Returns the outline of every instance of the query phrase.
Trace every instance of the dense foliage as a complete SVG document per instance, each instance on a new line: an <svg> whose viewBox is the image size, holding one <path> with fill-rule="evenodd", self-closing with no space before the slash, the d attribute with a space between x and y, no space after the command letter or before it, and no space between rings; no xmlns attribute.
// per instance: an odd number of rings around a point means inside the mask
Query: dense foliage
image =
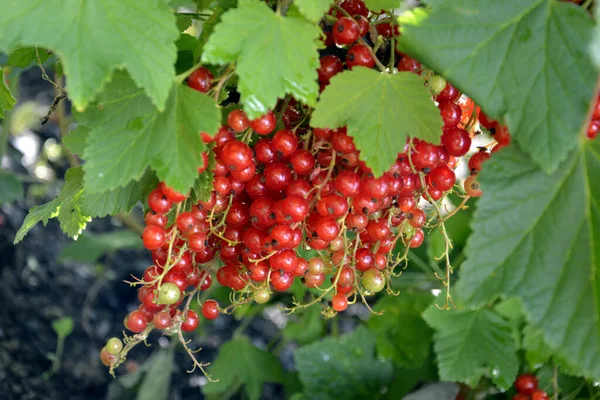
<svg viewBox="0 0 600 400"><path fill-rule="evenodd" d="M308 344L294 354L301 386L289 390L299 398L373 398L406 394L418 381L437 380L465 383L473 393L507 392L517 398L595 394L589 382L600 381L600 161L598 83L600 32L593 17L593 1L521 0L431 0L416 4L399 0L223 0L167 1L103 0L66 3L59 1L9 0L0 16L0 50L9 55L0 76L0 119L16 104L4 77L31 66L51 66L67 79L65 88L55 81L57 97L49 113L66 97L73 104L74 127L61 140L72 162L60 194L48 203L32 207L16 237L16 244L36 225L57 218L64 233L77 240L93 218L144 209L143 243L155 263L130 283L142 304L124 320L131 336L110 338L99 356L112 373L155 328L181 342L195 368L214 381L203 389L206 394L220 394L243 385L250 399L260 398L263 383L287 381L275 357L239 335L223 346L217 360L210 367L185 339L204 320L261 307L275 299L284 313L297 314L306 332L288 330L288 339ZM349 335L322 339L323 321L354 307L369 310L368 321ZM22 197L22 183L8 171L0 171L0 201L9 202ZM216 285L229 290L217 300Z"/></svg>

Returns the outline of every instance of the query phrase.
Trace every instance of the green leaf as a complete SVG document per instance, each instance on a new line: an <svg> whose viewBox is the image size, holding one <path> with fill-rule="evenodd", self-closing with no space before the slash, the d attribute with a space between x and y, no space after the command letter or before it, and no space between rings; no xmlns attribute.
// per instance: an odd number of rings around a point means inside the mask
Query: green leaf
<svg viewBox="0 0 600 400"><path fill-rule="evenodd" d="M114 69L121 68L127 69L138 86L142 87L159 109L163 110L173 82L176 51L174 43L179 33L175 24L175 18L169 6L162 0L148 0L141 5L137 0L105 0L65 2L61 0L6 0L0 15L0 24L2 31L0 38L0 50L8 51L16 45L39 46L53 51L61 58L68 81L69 97L78 110L83 110L100 90Z"/></svg>
<svg viewBox="0 0 600 400"><path fill-rule="evenodd" d="M194 0L195 5L196 3L197 11L200 12L206 10L210 5L212 2L212 0Z"/></svg>
<svg viewBox="0 0 600 400"><path fill-rule="evenodd" d="M534 367L538 365L547 363L553 355L552 349L545 343L542 332L538 330L530 325L527 325L523 330L523 346L526 351L525 356L530 367Z"/></svg>
<svg viewBox="0 0 600 400"><path fill-rule="evenodd" d="M373 171L376 176L382 175L395 161L399 152L403 151L407 135L423 139L433 143L439 143L443 123L440 114L421 78L412 73L402 72L395 74L382 73L362 67L357 67L350 71L345 71L333 77L323 93L311 117L311 127L335 128L347 125L348 134L354 137L355 145L361 152L361 158Z"/></svg>
<svg viewBox="0 0 600 400"><path fill-rule="evenodd" d="M334 1L330 0L295 0L294 4L295 4L302 14L310 21L314 22L318 22L329 9Z"/></svg>
<svg viewBox="0 0 600 400"><path fill-rule="evenodd" d="M63 248L60 254L60 259L67 259L84 263L92 263L98 260L102 255L123 249L135 249L142 248L142 244L139 234L128 230L122 230L107 233L95 234L88 232L82 234L77 241L73 241Z"/></svg>
<svg viewBox="0 0 600 400"><path fill-rule="evenodd" d="M184 32L186 30L190 27L192 23L192 19L190 16L182 15L177 15L176 18L176 22L178 29L180 32Z"/></svg>
<svg viewBox="0 0 600 400"><path fill-rule="evenodd" d="M388 390L383 399L390 400L404 399L405 395L414 390L416 386L425 382L436 382L440 380L437 374L437 367L433 356L432 354L424 364L417 368L395 368L393 374L394 378L388 387Z"/></svg>
<svg viewBox="0 0 600 400"><path fill-rule="evenodd" d="M83 155L90 132L90 128L81 125L76 128L68 133L62 140L64 145L74 154L80 157Z"/></svg>
<svg viewBox="0 0 600 400"><path fill-rule="evenodd" d="M174 368L174 350L175 346L173 344L167 349L162 348L153 354L152 358L147 361L144 366L145 374L137 393L136 400L145 400L149 399L158 400L167 400L169 397L169 391L171 378Z"/></svg>
<svg viewBox="0 0 600 400"><path fill-rule="evenodd" d="M495 311L509 322L512 328L512 332L516 343L521 347L521 329L525 321L525 314L522 302L516 298L509 298L511 299L504 300L494 306L494 311Z"/></svg>
<svg viewBox="0 0 600 400"><path fill-rule="evenodd" d="M0 205L2 204L20 200L24 198L24 190L22 182L12 173L6 170L0 170Z"/></svg>
<svg viewBox="0 0 600 400"><path fill-rule="evenodd" d="M219 111L211 97L182 85L175 85L165 106L165 111L159 114L147 98L125 74L117 75L106 88L95 107L78 118L87 126L93 126L84 154L86 175L85 180L86 188L91 193L102 192L126 185L131 179L139 179L148 165L156 171L159 179L180 192L188 192L198 175L197 168L203 164L201 154L205 147L200 138L201 131L213 134L218 130L220 118Z"/></svg>
<svg viewBox="0 0 600 400"><path fill-rule="evenodd" d="M584 143L579 150L573 151L556 172L548 176L517 148L508 148L497 154L485 165L480 178L485 194L480 200L472 222L473 233L466 247L467 260L461 268L461 276L457 288L463 299L472 305L484 304L496 296L521 298L529 323L543 332L545 341L571 363L580 367L589 376L600 379L600 327L598 263L600 252L600 141ZM557 318L564 322L557 325Z"/></svg>
<svg viewBox="0 0 600 400"><path fill-rule="evenodd" d="M299 320L294 322L290 321L289 322L282 331L283 335L286 340L292 340L302 344L308 344L318 339L323 336L325 330L321 313L319 307L310 307L303 312L300 317Z"/></svg>
<svg viewBox="0 0 600 400"><path fill-rule="evenodd" d="M600 69L600 24L597 23L595 26L593 35L592 40L590 44L590 52L593 59L597 68ZM600 17L600 3L596 1L595 6L595 20L598 21Z"/></svg>
<svg viewBox="0 0 600 400"><path fill-rule="evenodd" d="M4 70L0 67L0 119L4 117L4 112L12 109L16 103L16 99L13 96L4 79Z"/></svg>
<svg viewBox="0 0 600 400"><path fill-rule="evenodd" d="M214 176L213 172L216 160L215 159L215 155L213 151L208 151L208 168L204 172L199 175L194 184L190 193L190 199L195 205L200 201L209 201L213 191L213 186Z"/></svg>
<svg viewBox="0 0 600 400"><path fill-rule="evenodd" d="M13 244L19 243L25 236L38 222L42 222L46 226L50 218L54 218L58 215L60 204L60 199L58 196L57 198L45 204L39 206L35 206L30 209L22 225L16 234Z"/></svg>
<svg viewBox="0 0 600 400"><path fill-rule="evenodd" d="M419 368L429 356L432 340L433 331L420 316L434 299L430 293L417 293L403 292L398 296L388 296L378 301L375 307L376 311L385 311L382 316L372 315L368 320L367 325L370 331L375 335L378 354L386 359L392 360L396 366L411 368Z"/></svg>
<svg viewBox="0 0 600 400"><path fill-rule="evenodd" d="M59 338L65 338L72 333L74 327L74 323L72 317L63 317L59 319L52 322L52 327L55 332Z"/></svg>
<svg viewBox="0 0 600 400"><path fill-rule="evenodd" d="M361 325L353 332L338 338L330 337L297 350L294 355L296 366L305 389L305 395L314 400L344 399L348 400L359 399L376 399L381 398L385 388L392 378L392 367L390 363L377 360L375 356L375 340L374 335Z"/></svg>
<svg viewBox="0 0 600 400"><path fill-rule="evenodd" d="M14 67L25 68L32 64L37 63L37 56L35 47L18 47L11 52L6 64ZM49 52L46 50L38 48L38 52L41 63L43 64L50 56Z"/></svg>
<svg viewBox="0 0 600 400"><path fill-rule="evenodd" d="M474 388L483 375L487 373L498 387L503 390L510 388L519 370L519 361L517 355L517 344L513 336L510 324L493 311L486 308L471 310L439 310L434 304L423 315L426 322L437 331L434 335L434 348L437 356L440 378L444 381L463 382Z"/></svg>
<svg viewBox="0 0 600 400"><path fill-rule="evenodd" d="M84 192L82 200L86 213L92 217L103 217L107 215L113 215L122 212L129 212L142 197L139 186L137 181L131 181L123 187L122 187L97 194L93 193Z"/></svg>
<svg viewBox="0 0 600 400"><path fill-rule="evenodd" d="M402 34L399 40L400 50L414 56L468 94L490 116L504 121L518 144L547 172L554 171L577 144L593 94L596 75L587 47L591 40L593 22L583 9L566 3L553 0L509 0L505 1L485 0L457 0L442 2L429 13L419 9L400 19Z"/></svg>
<svg viewBox="0 0 600 400"><path fill-rule="evenodd" d="M23 224L15 236L14 245L22 240L29 230L33 228L38 222L43 222L44 227L50 218L57 218L60 224L61 229L70 237L76 239L91 219L86 213L82 204L83 185L83 171L81 167L70 168L65 175L65 183L60 194L53 200L43 205L32 207L27 215Z"/></svg>
<svg viewBox="0 0 600 400"><path fill-rule="evenodd" d="M368 8L374 12L379 12L382 10L393 10L400 7L402 0L365 0L365 4Z"/></svg>
<svg viewBox="0 0 600 400"><path fill-rule="evenodd" d="M283 383L283 370L276 356L259 349L252 344L246 336L233 339L222 346L217 359L213 362L208 371L218 382L212 383L203 387L202 391L205 395L225 393L232 385L244 385L247 396L252 400L259 399L262 393L264 382L272 382Z"/></svg>
<svg viewBox="0 0 600 400"><path fill-rule="evenodd" d="M543 333L538 329L530 325L526 325L523 330L523 344L522 346L525 350L525 358L530 368L535 369L539 367L540 365L549 363L551 358L553 363L557 365L563 373L567 373L574 376L584 376L583 371L579 368L568 361L561 356L545 341Z"/></svg>
<svg viewBox="0 0 600 400"><path fill-rule="evenodd" d="M314 107L318 93L317 74L316 70L319 65L317 47L317 40L321 34L319 28L312 24L293 17L284 17L274 12L263 2L240 0L237 8L227 11L204 46L202 60L207 63L222 64L236 63L236 72L239 77L238 89L244 108L250 119L258 117L274 107L278 99L290 94L307 105Z"/></svg>

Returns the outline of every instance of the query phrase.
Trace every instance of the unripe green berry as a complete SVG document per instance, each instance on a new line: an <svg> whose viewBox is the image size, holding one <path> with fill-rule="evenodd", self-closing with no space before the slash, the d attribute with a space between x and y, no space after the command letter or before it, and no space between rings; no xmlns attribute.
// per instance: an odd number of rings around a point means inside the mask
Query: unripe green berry
<svg viewBox="0 0 600 400"><path fill-rule="evenodd" d="M163 283L159 289L158 294L158 300L160 304L171 305L177 302L180 298L181 292L177 285L173 283Z"/></svg>
<svg viewBox="0 0 600 400"><path fill-rule="evenodd" d="M255 291L253 297L255 302L259 304L263 304L269 301L271 295L268 290L269 289L263 288L262 288Z"/></svg>
<svg viewBox="0 0 600 400"><path fill-rule="evenodd" d="M445 78L439 75L432 75L434 76L430 77L428 83L430 91L433 96L436 96L443 91L447 84L447 82Z"/></svg>
<svg viewBox="0 0 600 400"><path fill-rule="evenodd" d="M405 238L408 239L412 238L415 232L415 228L408 223L404 223L402 227L402 233Z"/></svg>
<svg viewBox="0 0 600 400"><path fill-rule="evenodd" d="M362 278L362 285L367 291L372 293L376 293L382 290L385 286L385 278L381 272L373 268L364 272Z"/></svg>
<svg viewBox="0 0 600 400"><path fill-rule="evenodd" d="M110 354L114 355L118 355L121 351L123 347L123 343L122 342L119 338L115 337L113 337L107 341L105 348Z"/></svg>

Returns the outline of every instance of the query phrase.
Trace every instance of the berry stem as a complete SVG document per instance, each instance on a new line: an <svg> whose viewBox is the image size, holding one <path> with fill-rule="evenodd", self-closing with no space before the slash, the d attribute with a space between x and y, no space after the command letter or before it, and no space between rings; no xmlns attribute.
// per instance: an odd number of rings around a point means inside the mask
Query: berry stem
<svg viewBox="0 0 600 400"><path fill-rule="evenodd" d="M234 70L234 66L233 64L229 64L223 75L219 80L218 84L217 85L214 89L214 101L218 103L218 99L220 95L220 93L223 87L229 79L233 74Z"/></svg>

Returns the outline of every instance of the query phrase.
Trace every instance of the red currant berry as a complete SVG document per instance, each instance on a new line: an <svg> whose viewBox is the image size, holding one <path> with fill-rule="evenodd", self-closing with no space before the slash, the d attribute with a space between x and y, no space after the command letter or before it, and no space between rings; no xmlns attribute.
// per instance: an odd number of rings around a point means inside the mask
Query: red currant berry
<svg viewBox="0 0 600 400"><path fill-rule="evenodd" d="M403 56L399 61L397 65L397 67L398 71L402 71L411 72L418 74L419 73L421 68L421 64L419 62L412 58L408 56Z"/></svg>
<svg viewBox="0 0 600 400"><path fill-rule="evenodd" d="M460 98L461 94L459 90L450 83L448 81L444 89L437 95L436 100L437 102L446 101L454 102L456 101Z"/></svg>
<svg viewBox="0 0 600 400"><path fill-rule="evenodd" d="M424 224L425 223L427 218L425 213L419 208L414 208L409 214L408 212L406 216L410 225L415 228L421 228Z"/></svg>
<svg viewBox="0 0 600 400"><path fill-rule="evenodd" d="M454 172L444 164L433 169L427 176L428 181L431 187L443 192L448 190L452 188L456 180Z"/></svg>
<svg viewBox="0 0 600 400"><path fill-rule="evenodd" d="M462 111L459 105L449 101L441 101L438 105L445 127L454 127L461 121Z"/></svg>
<svg viewBox="0 0 600 400"><path fill-rule="evenodd" d="M453 128L451 129L444 130L441 139L443 145L447 152L451 155L457 157L461 157L465 155L468 151L470 149L472 140L469 134L466 130L458 128Z"/></svg>
<svg viewBox="0 0 600 400"><path fill-rule="evenodd" d="M290 288L294 280L294 276L290 273L282 271L274 271L271 275L270 280L271 284L275 290L280 291L284 291Z"/></svg>
<svg viewBox="0 0 600 400"><path fill-rule="evenodd" d="M348 306L348 302L347 298L345 294L339 293L332 297L332 307L335 311L340 312L344 311L347 307Z"/></svg>
<svg viewBox="0 0 600 400"><path fill-rule="evenodd" d="M201 67L196 70L188 77L187 82L188 86L198 91L205 93L209 91L211 87L213 76L211 72L207 68Z"/></svg>
<svg viewBox="0 0 600 400"><path fill-rule="evenodd" d="M541 390L537 390L533 392L531 396L531 400L549 400L549 396L548 395L545 391Z"/></svg>
<svg viewBox="0 0 600 400"><path fill-rule="evenodd" d="M157 225L162 227L165 228L168 221L168 219L164 214L156 213L152 211L148 213L147 213L145 217L145 225Z"/></svg>
<svg viewBox="0 0 600 400"><path fill-rule="evenodd" d="M351 14L356 16L354 16L354 18L357 22L359 26L359 36L365 36L369 31L369 25L370 25L369 21L365 16L361 15Z"/></svg>
<svg viewBox="0 0 600 400"><path fill-rule="evenodd" d="M278 270L283 271L287 273L291 273L296 267L297 263L297 257L294 251L290 249L281 250L269 258L269 264L272 269L277 271Z"/></svg>
<svg viewBox="0 0 600 400"><path fill-rule="evenodd" d="M274 191L280 191L285 189L287 185L291 182L292 178L292 172L285 164L281 163L272 163L266 167L263 173L265 179L265 183L266 187Z"/></svg>
<svg viewBox="0 0 600 400"><path fill-rule="evenodd" d="M333 34L336 44L341 45L351 44L357 40L359 36L360 30L359 24L355 20L351 18L345 17L340 17L335 23L333 27Z"/></svg>
<svg viewBox="0 0 600 400"><path fill-rule="evenodd" d="M233 140L226 143L222 149L219 158L228 169L234 171L240 171L246 168L252 164L252 159L253 155L252 150L247 144L238 140Z"/></svg>
<svg viewBox="0 0 600 400"><path fill-rule="evenodd" d="M472 155L468 163L468 167L471 172L472 173L476 173L480 171L482 167L482 165L486 160L490 158L490 154L486 150L482 148L480 151Z"/></svg>
<svg viewBox="0 0 600 400"><path fill-rule="evenodd" d="M587 138L591 140L597 137L600 130L600 120L592 120L588 128L587 133Z"/></svg>
<svg viewBox="0 0 600 400"><path fill-rule="evenodd" d="M145 330L147 326L147 321L146 317L143 313L138 310L133 310L126 318L125 323L125 327L132 332L139 333Z"/></svg>
<svg viewBox="0 0 600 400"><path fill-rule="evenodd" d="M330 217L320 217L314 224L314 228L316 233L319 238L323 240L328 242L334 239L339 235L340 231L340 227L335 219Z"/></svg>
<svg viewBox="0 0 600 400"><path fill-rule="evenodd" d="M346 56L346 64L350 70L355 66L361 66L371 68L375 65L375 61L371 54L368 47L362 44L356 44L350 48Z"/></svg>
<svg viewBox="0 0 600 400"><path fill-rule="evenodd" d="M343 64L341 60L337 56L333 55L327 55L320 58L320 66L317 70L319 82L323 84L328 84L331 78L335 75L343 70Z"/></svg>
<svg viewBox="0 0 600 400"><path fill-rule="evenodd" d="M169 201L175 204L182 202L187 198L187 195L180 193L169 187L163 182L161 182L159 186L163 193L167 198Z"/></svg>
<svg viewBox="0 0 600 400"><path fill-rule="evenodd" d="M198 326L199 324L199 318L198 314L194 311L192 310L187 310L187 315L185 319L181 325L181 329L186 332L191 332L195 330Z"/></svg>
<svg viewBox="0 0 600 400"><path fill-rule="evenodd" d="M148 225L144 230L142 234L142 238L144 247L149 250L155 250L163 246L166 242L166 233L164 228L160 226L156 225Z"/></svg>
<svg viewBox="0 0 600 400"><path fill-rule="evenodd" d="M277 153L278 158L287 158L292 155L297 148L298 144L298 139L296 135L291 130L287 129L283 129L276 132L272 139L272 143L273 147Z"/></svg>
<svg viewBox="0 0 600 400"><path fill-rule="evenodd" d="M202 306L202 314L205 318L209 320L213 320L217 318L220 312L218 303L214 300L206 300Z"/></svg>
<svg viewBox="0 0 600 400"><path fill-rule="evenodd" d="M538 381L534 374L522 374L517 377L515 384L515 388L519 393L527 395L532 395L538 387Z"/></svg>
<svg viewBox="0 0 600 400"><path fill-rule="evenodd" d="M250 120L250 125L255 132L260 135L267 135L271 133L275 129L276 123L276 118L273 112L269 110L267 113L260 117L251 121Z"/></svg>
<svg viewBox="0 0 600 400"><path fill-rule="evenodd" d="M476 175L471 175L465 180L464 185L464 189L466 193L466 194L472 197L480 197L483 193L482 191Z"/></svg>
<svg viewBox="0 0 600 400"><path fill-rule="evenodd" d="M169 327L170 327L172 320L170 313L167 311L160 311L154 315L152 322L157 329L163 330Z"/></svg>
<svg viewBox="0 0 600 400"><path fill-rule="evenodd" d="M315 159L312 154L309 150L299 149L294 152L290 158L290 162L295 172L300 175L304 175L308 174L313 170L315 163Z"/></svg>
<svg viewBox="0 0 600 400"><path fill-rule="evenodd" d="M246 130L250 126L250 122L246 114L243 110L233 110L228 116L227 121L228 125L236 132L240 133Z"/></svg>
<svg viewBox="0 0 600 400"><path fill-rule="evenodd" d="M148 205L154 212L162 214L166 214L170 210L172 206L172 202L168 199L160 188L157 188L150 193L148 197Z"/></svg>
<svg viewBox="0 0 600 400"><path fill-rule="evenodd" d="M391 230L388 221L384 219L380 219L376 220L370 221L367 227L367 232L369 236L374 242L382 240L390 236L391 234Z"/></svg>
<svg viewBox="0 0 600 400"><path fill-rule="evenodd" d="M366 17L370 14L363 0L344 0L340 5L341 8L351 15L360 15Z"/></svg>

